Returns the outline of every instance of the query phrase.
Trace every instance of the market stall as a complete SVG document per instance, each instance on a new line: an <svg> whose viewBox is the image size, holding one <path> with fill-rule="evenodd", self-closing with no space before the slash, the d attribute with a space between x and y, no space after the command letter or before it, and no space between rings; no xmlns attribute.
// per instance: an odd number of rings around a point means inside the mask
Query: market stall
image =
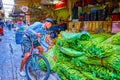
<svg viewBox="0 0 120 80"><path fill-rule="evenodd" d="M118 27L119 27L119 21L83 21L82 22L80 21L78 22L69 22L68 25L68 30L69 32L73 32L73 29L76 30L74 32L80 32L82 29L83 26L85 29L85 31L87 31L91 33L95 33L106 32L111 33L113 28L111 27L113 27L115 23L115 22L118 24L114 26Z"/></svg>
<svg viewBox="0 0 120 80"><path fill-rule="evenodd" d="M85 80L89 79L94 80L99 80L103 79L108 80L112 80L114 79L119 80L120 76L120 42L119 44L120 33L114 34L116 35L106 33L96 34L91 34L87 32L76 33L66 32L62 32L56 41L56 42L52 49L51 49L46 53L43 54L48 60L50 64L51 68L51 72L57 72L62 80L81 80L81 79ZM41 67L44 68L44 64L41 59L40 61Z"/></svg>
<svg viewBox="0 0 120 80"><path fill-rule="evenodd" d="M68 21L68 26L67 31L65 31L61 32L57 38L55 43L52 49L51 49L46 53L43 54L46 56L50 63L51 68L51 72L57 72L62 80L108 80L119 79L120 73L120 48L119 43L120 39L120 19L118 14L109 14L114 11L112 8L118 8L117 6L113 6L109 0L105 2L106 4L107 5L103 5L105 0L94 0L98 2L95 2L92 0L77 0L69 2L69 7L72 6L72 11L70 10L71 8L69 8L70 16L71 19L69 23ZM87 1L82 4L81 5L79 1ZM41 63L43 67L44 69L44 64L40 60L40 65ZM117 1L118 0L114 0L113 3ZM76 6L80 6L81 7L76 7ZM90 5L87 4L92 4ZM107 15L106 13L107 10Z"/></svg>
<svg viewBox="0 0 120 80"><path fill-rule="evenodd" d="M68 9L71 9L70 14L73 14L70 16L72 16L71 20L68 24L68 31L71 32L79 32L83 30L83 29L91 33L96 33L105 32L112 33L110 32L114 33L119 32L119 26L120 16L120 1L118 0L113 1L111 0L76 0L74 1L69 2L71 1L68 2L71 4ZM118 30L118 31L114 32L114 30ZM115 4L117 5L112 5Z"/></svg>

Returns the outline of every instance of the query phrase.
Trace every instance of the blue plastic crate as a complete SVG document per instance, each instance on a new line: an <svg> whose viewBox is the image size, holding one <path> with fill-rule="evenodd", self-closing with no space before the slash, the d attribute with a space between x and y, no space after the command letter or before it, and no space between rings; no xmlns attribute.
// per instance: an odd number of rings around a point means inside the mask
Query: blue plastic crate
<svg viewBox="0 0 120 80"><path fill-rule="evenodd" d="M21 44L23 37L24 33L23 35L23 32L16 32L15 37L16 44Z"/></svg>
<svg viewBox="0 0 120 80"><path fill-rule="evenodd" d="M95 10L91 10L90 13L97 13L98 10L94 9Z"/></svg>

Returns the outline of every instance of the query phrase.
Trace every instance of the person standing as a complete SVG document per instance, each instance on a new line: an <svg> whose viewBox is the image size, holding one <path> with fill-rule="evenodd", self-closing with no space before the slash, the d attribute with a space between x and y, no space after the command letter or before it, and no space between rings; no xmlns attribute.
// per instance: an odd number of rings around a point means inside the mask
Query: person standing
<svg viewBox="0 0 120 80"><path fill-rule="evenodd" d="M4 35L4 23L0 17L0 35Z"/></svg>
<svg viewBox="0 0 120 80"><path fill-rule="evenodd" d="M7 26L10 31L11 31L11 27L12 27L11 21L7 21Z"/></svg>

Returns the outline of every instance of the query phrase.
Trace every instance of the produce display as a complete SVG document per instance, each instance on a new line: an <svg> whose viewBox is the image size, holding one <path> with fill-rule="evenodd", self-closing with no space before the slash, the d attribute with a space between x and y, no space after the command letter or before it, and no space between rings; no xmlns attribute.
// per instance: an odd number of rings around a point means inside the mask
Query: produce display
<svg viewBox="0 0 120 80"><path fill-rule="evenodd" d="M75 57L84 55L84 52L80 52L70 48L67 48L61 47L60 50L63 54L65 54L69 56Z"/></svg>
<svg viewBox="0 0 120 80"><path fill-rule="evenodd" d="M112 43L113 44L120 45L120 33L117 33L117 34L113 36L111 41Z"/></svg>
<svg viewBox="0 0 120 80"><path fill-rule="evenodd" d="M55 44L47 53L43 53L48 60L50 64L51 68L51 72L57 72L61 79L62 80L119 80L120 78L120 43L119 45L120 37L120 33L114 34L103 33L99 34L90 34L87 32L75 33L61 32L59 38L58 37ZM44 64L41 59L39 62L42 67L44 68Z"/></svg>

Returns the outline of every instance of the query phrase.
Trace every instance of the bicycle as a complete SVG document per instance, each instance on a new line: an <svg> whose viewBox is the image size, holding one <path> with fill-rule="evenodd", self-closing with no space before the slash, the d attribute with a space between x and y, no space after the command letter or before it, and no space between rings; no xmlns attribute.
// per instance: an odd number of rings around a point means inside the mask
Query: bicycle
<svg viewBox="0 0 120 80"><path fill-rule="evenodd" d="M25 64L25 69L27 80L47 80L50 74L50 65L48 61L45 56L44 56L38 52L39 51L35 49L32 41L32 45L30 50L30 54L31 54L27 60ZM42 70L42 68L40 68L39 61L40 60L42 59L43 60L46 66L46 71ZM22 48L23 50L24 52L24 48Z"/></svg>

